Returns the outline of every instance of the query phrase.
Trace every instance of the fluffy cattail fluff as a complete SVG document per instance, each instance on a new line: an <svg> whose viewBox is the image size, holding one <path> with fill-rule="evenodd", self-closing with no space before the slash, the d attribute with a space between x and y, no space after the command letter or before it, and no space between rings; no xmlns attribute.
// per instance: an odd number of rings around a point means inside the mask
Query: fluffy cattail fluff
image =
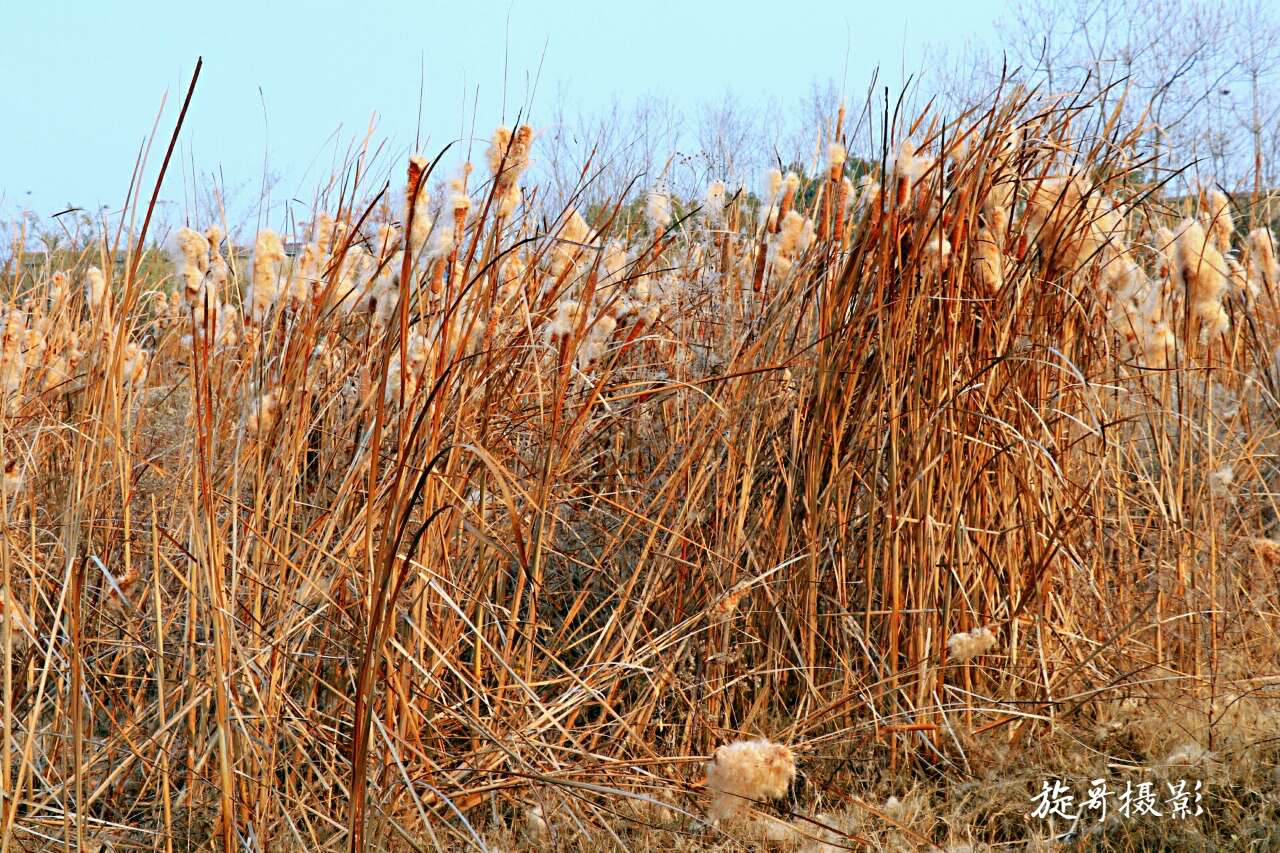
<svg viewBox="0 0 1280 853"><path fill-rule="evenodd" d="M543 849L549 840L549 830L541 804L534 804L525 811L525 832L527 840L535 849Z"/></svg>
<svg viewBox="0 0 1280 853"><path fill-rule="evenodd" d="M1263 293L1274 294L1278 275L1280 270L1277 266L1275 255L1275 239L1270 229L1262 227L1251 230L1248 235L1249 265L1249 290L1254 297Z"/></svg>
<svg viewBox="0 0 1280 853"><path fill-rule="evenodd" d="M277 393L273 391L262 395L252 402L246 421L246 433L251 438L264 438L277 421L280 411L280 405Z"/></svg>
<svg viewBox="0 0 1280 853"><path fill-rule="evenodd" d="M0 392L5 398L6 410L13 414L19 403L18 392L23 384L26 368L26 360L23 348L26 337L25 319L18 309L11 308L5 313L2 321L4 329L0 333Z"/></svg>
<svg viewBox="0 0 1280 853"><path fill-rule="evenodd" d="M512 138L512 130L505 126L499 126L494 130L487 153L487 158L490 172L494 177L498 176L504 167L507 154Z"/></svg>
<svg viewBox="0 0 1280 853"><path fill-rule="evenodd" d="M595 366L605 358L607 347L606 342L593 337L589 337L581 343L577 349L576 359L578 370L584 373L591 371Z"/></svg>
<svg viewBox="0 0 1280 853"><path fill-rule="evenodd" d="M605 247L602 262L602 281L615 281L621 277L628 263L626 251L620 240L609 240Z"/></svg>
<svg viewBox="0 0 1280 853"><path fill-rule="evenodd" d="M1175 352L1176 342L1172 331L1167 323L1161 322L1152 325L1143 340L1144 362L1147 367L1162 369L1169 366L1171 355Z"/></svg>
<svg viewBox="0 0 1280 853"><path fill-rule="evenodd" d="M397 252L387 262L374 280L369 292L375 324L384 327L389 326L400 300L399 278L403 254Z"/></svg>
<svg viewBox="0 0 1280 853"><path fill-rule="evenodd" d="M188 305L195 306L200 304L206 277L210 262L209 256L210 244L206 236L189 228L185 227L178 230L174 237L171 254L175 267L175 274L184 298Z"/></svg>
<svg viewBox="0 0 1280 853"><path fill-rule="evenodd" d="M591 240L591 229L578 211L574 209L570 213L560 230L558 237L549 254L550 270L553 276L558 276L576 263L583 250L583 245Z"/></svg>
<svg viewBox="0 0 1280 853"><path fill-rule="evenodd" d="M765 231L772 233L777 230L779 215L779 208L777 204L771 204L765 213L763 219Z"/></svg>
<svg viewBox="0 0 1280 853"><path fill-rule="evenodd" d="M449 204L455 219L456 240L460 240L468 212L472 206L472 202L466 190L466 181L472 169L472 164L468 162L463 164L459 176L450 181L451 194Z"/></svg>
<svg viewBox="0 0 1280 853"><path fill-rule="evenodd" d="M902 140L893 170L896 182L897 204L904 204L914 183L918 180L921 170L921 161L917 159L914 145L908 140Z"/></svg>
<svg viewBox="0 0 1280 853"><path fill-rule="evenodd" d="M145 383L149 364L149 353L134 342L129 342L126 346L123 356L122 369L122 378L126 388L139 388Z"/></svg>
<svg viewBox="0 0 1280 853"><path fill-rule="evenodd" d="M1129 300L1145 290L1149 283L1144 272L1127 252L1108 263L1103 270L1102 283L1109 288L1116 300Z"/></svg>
<svg viewBox="0 0 1280 853"><path fill-rule="evenodd" d="M285 257L283 244L278 234L271 229L264 229L258 233L255 244L249 302L252 320L260 324L267 311L279 298L279 279L280 269Z"/></svg>
<svg viewBox="0 0 1280 853"><path fill-rule="evenodd" d="M650 272L635 277L631 282L629 291L632 298L639 303L644 303L649 301L652 294L651 281L657 280L655 275Z"/></svg>
<svg viewBox="0 0 1280 853"><path fill-rule="evenodd" d="M97 266L92 266L86 271L84 281L86 302L91 310L96 312L105 301L106 295L106 284L103 272Z"/></svg>
<svg viewBox="0 0 1280 853"><path fill-rule="evenodd" d="M827 163L831 180L838 180L842 175L847 156L847 152L843 145L837 142L833 142L829 144L827 154Z"/></svg>
<svg viewBox="0 0 1280 853"><path fill-rule="evenodd" d="M367 311L371 281L377 265L370 252L364 246L352 246L343 256L336 274L337 284L333 297L347 314L361 315Z"/></svg>
<svg viewBox="0 0 1280 853"><path fill-rule="evenodd" d="M1208 198L1208 211L1211 233L1219 251L1225 253L1231 250L1231 236L1234 230L1234 222L1232 216L1228 197L1216 188L1210 191Z"/></svg>
<svg viewBox="0 0 1280 853"><path fill-rule="evenodd" d="M726 196L726 186L722 180L714 180L708 187L706 191L706 202L704 211L710 224L717 225L723 221Z"/></svg>
<svg viewBox="0 0 1280 853"><path fill-rule="evenodd" d="M51 276L50 283L49 304L53 306L59 306L66 297L69 279L67 273L63 271L57 271ZM89 295L86 292L86 301Z"/></svg>
<svg viewBox="0 0 1280 853"><path fill-rule="evenodd" d="M585 372L591 369L599 362L603 360L608 349L608 342L617 327L617 319L607 314L602 314L593 321L588 330L586 339L579 348L577 357L579 369Z"/></svg>
<svg viewBox="0 0 1280 853"><path fill-rule="evenodd" d="M321 251L327 253L332 252L335 247L334 242L336 231L336 221L330 216L323 212L317 215L312 225L312 238Z"/></svg>
<svg viewBox="0 0 1280 853"><path fill-rule="evenodd" d="M1176 263L1177 243L1177 234L1167 226L1161 225L1155 230L1152 246L1156 253L1159 264L1158 275L1163 278L1167 278L1172 274Z"/></svg>
<svg viewBox="0 0 1280 853"><path fill-rule="evenodd" d="M410 229L408 246L411 257L416 257L425 244L432 229L432 219L429 212L430 196L419 177L416 186L406 187L405 213L404 220ZM415 154L410 157L411 171L421 176L427 167L427 159L421 155Z"/></svg>
<svg viewBox="0 0 1280 853"><path fill-rule="evenodd" d="M952 635L947 642L948 651L952 659L958 662L964 662L988 652L996 644L996 637L990 628L986 626L981 626L966 632L960 632Z"/></svg>
<svg viewBox="0 0 1280 853"><path fill-rule="evenodd" d="M779 216L785 220L787 214L791 212L794 201L800 185L800 179L798 175L793 172L788 172L784 178L782 188L782 196L779 205Z"/></svg>
<svg viewBox="0 0 1280 853"><path fill-rule="evenodd" d="M1228 279L1230 286L1230 293L1243 296L1251 293L1246 269L1234 258L1226 257L1226 261L1228 273Z"/></svg>
<svg viewBox="0 0 1280 853"><path fill-rule="evenodd" d="M209 337L209 345L215 349L226 349L234 346L240 341L237 325L239 313L231 304L224 303L209 310L209 322L215 327L216 331L212 331L204 325L203 320L198 321L198 332ZM192 349L193 340L192 336L183 336L181 343L183 349L188 350Z"/></svg>
<svg viewBox="0 0 1280 853"><path fill-rule="evenodd" d="M948 258L951 252L951 244L941 230L937 230L927 238L923 247L923 251L926 257L937 262L940 262Z"/></svg>
<svg viewBox="0 0 1280 853"><path fill-rule="evenodd" d="M596 318L589 331L589 335L594 338L602 340L607 340L612 336L617 327L617 321L611 316L605 314Z"/></svg>
<svg viewBox="0 0 1280 853"><path fill-rule="evenodd" d="M514 133L505 126L498 127L494 132L487 154L490 171L494 178L494 192L497 216L504 218L510 217L522 200L522 193L518 182L521 175L529 163L529 151L532 138L532 129L526 125L518 128Z"/></svg>
<svg viewBox="0 0 1280 853"><path fill-rule="evenodd" d="M503 218L509 218L519 206L523 198L522 191L518 184L512 183L501 188L497 196L497 202L496 209L497 215Z"/></svg>
<svg viewBox="0 0 1280 853"><path fill-rule="evenodd" d="M999 247L999 238L984 224L979 229L976 236L973 257L973 263L977 278L982 284L986 292L993 293L1004 286L1004 256Z"/></svg>
<svg viewBox="0 0 1280 853"><path fill-rule="evenodd" d="M28 365L32 365L33 369L44 363L47 344L44 334L41 329L33 327L26 330L23 344L25 351L25 359Z"/></svg>
<svg viewBox="0 0 1280 853"><path fill-rule="evenodd" d="M791 267L792 263L812 245L815 237L814 222L796 211L792 209L784 216L780 225L778 238L776 242L776 267L781 274Z"/></svg>
<svg viewBox="0 0 1280 853"><path fill-rule="evenodd" d="M1047 255L1055 272L1076 272L1087 262L1096 260L1097 250L1106 239L1102 231L1093 229L1094 220L1111 218L1103 213L1104 201L1086 175L1077 171L1064 175L1046 177L1031 186L1028 197L1025 220L1030 224L1029 234Z"/></svg>
<svg viewBox="0 0 1280 853"><path fill-rule="evenodd" d="M221 298L229 279L229 268L221 252L220 246L224 236L221 228L213 224L205 231L205 238L209 245L209 260L204 288L207 297L211 302L215 302Z"/></svg>
<svg viewBox="0 0 1280 853"><path fill-rule="evenodd" d="M499 126L494 132L487 153L487 157L490 173L502 183L514 182L528 166L530 146L532 139L532 128L524 124L513 133L510 128Z"/></svg>
<svg viewBox="0 0 1280 853"><path fill-rule="evenodd" d="M548 340L554 344L560 339L572 335L577 327L578 320L583 310L581 304L573 300L564 300L557 304L554 318L548 329Z"/></svg>
<svg viewBox="0 0 1280 853"><path fill-rule="evenodd" d="M660 188L648 191L646 202L646 219L655 233L664 233L671 221L672 216L670 195Z"/></svg>
<svg viewBox="0 0 1280 853"><path fill-rule="evenodd" d="M779 798L785 795L796 774L795 760L790 748L765 739L737 741L718 747L707 767L707 786L712 795L708 810L708 818L717 823L728 820L740 813L754 801Z"/></svg>
<svg viewBox="0 0 1280 853"><path fill-rule="evenodd" d="M403 366L401 360L399 351L391 356L388 366L385 388L385 400L388 406L398 402L403 382L405 399L410 401L415 395L417 390L419 375L411 358L407 358Z"/></svg>
<svg viewBox="0 0 1280 853"><path fill-rule="evenodd" d="M776 204L779 198L783 182L783 174L778 168L772 168L766 171L765 182L766 186L765 199L769 204Z"/></svg>
<svg viewBox="0 0 1280 853"><path fill-rule="evenodd" d="M998 240L1003 241L1007 233L1014 200L1016 183L1012 180L1002 180L993 185L983 201L982 209L984 217L991 232Z"/></svg>
<svg viewBox="0 0 1280 853"><path fill-rule="evenodd" d="M1224 498L1229 496L1234 482L1234 469L1230 466L1223 466L1209 474L1208 479L1211 494L1218 498Z"/></svg>
<svg viewBox="0 0 1280 853"><path fill-rule="evenodd" d="M432 230L427 251L428 257L435 259L443 259L452 253L455 246L455 232L453 228L442 226Z"/></svg>
<svg viewBox="0 0 1280 853"><path fill-rule="evenodd" d="M45 370L41 384L41 390L45 392L64 386L72 379L83 356L80 350L72 348L66 352L56 356L50 360Z"/></svg>
<svg viewBox="0 0 1280 853"><path fill-rule="evenodd" d="M1185 284L1192 307L1201 330L1201 339L1204 343L1227 330L1229 322L1221 301L1227 282L1227 266L1222 256L1209 241L1204 229L1197 220L1188 220L1183 226L1176 242L1176 267L1180 277Z"/></svg>
<svg viewBox="0 0 1280 853"><path fill-rule="evenodd" d="M883 204L883 196L881 184L868 176L863 176L859 181L854 205L864 213L870 214L879 212Z"/></svg>
<svg viewBox="0 0 1280 853"><path fill-rule="evenodd" d="M299 256L293 275L297 287L301 290L308 290L308 296L319 292L323 288L322 279L325 274L328 261L327 257L316 243L308 243L303 248Z"/></svg>

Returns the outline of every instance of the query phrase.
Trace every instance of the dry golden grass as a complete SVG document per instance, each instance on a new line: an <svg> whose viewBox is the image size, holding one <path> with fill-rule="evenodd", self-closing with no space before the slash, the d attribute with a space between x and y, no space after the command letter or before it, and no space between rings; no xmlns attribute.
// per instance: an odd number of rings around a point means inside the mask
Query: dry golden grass
<svg viewBox="0 0 1280 853"><path fill-rule="evenodd" d="M1230 228L1214 195L1177 200L1132 164L1132 138L1084 124L1085 107L1013 94L945 126L928 115L885 132L878 183L850 186L841 147L808 179L776 179L764 198L713 186L707 202L650 195L643 219L621 200L591 212L542 209L522 180L531 136L524 128L497 134L486 168L456 170L414 157L399 202L351 177L318 205L296 258L265 232L251 261L201 226L181 235L172 276L142 275L150 207L138 234L105 234L65 268L26 272L15 245L0 362L3 391L3 849L283 850L801 848L1032 845L1051 828L1024 817L1040 781L1055 771L1080 780L1194 760L1210 815L1185 826L1116 827L1094 841L1122 850L1267 837L1276 815L1277 584L1275 278L1254 211L1237 208ZM800 771L787 796L708 827L705 763L718 745L761 735L791 748ZM830 137L854 139L841 114Z"/></svg>

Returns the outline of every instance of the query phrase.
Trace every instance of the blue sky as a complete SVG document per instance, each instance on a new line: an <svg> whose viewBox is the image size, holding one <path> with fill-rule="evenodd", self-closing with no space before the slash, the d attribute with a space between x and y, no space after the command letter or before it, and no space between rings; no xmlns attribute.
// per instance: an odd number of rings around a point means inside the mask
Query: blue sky
<svg viewBox="0 0 1280 853"><path fill-rule="evenodd" d="M149 162L149 180L156 169L197 55L205 62L180 149L181 167L165 182L172 209L190 206L193 189L215 173L230 193L257 194L265 167L279 179L274 195L309 197L317 181L330 172L335 150L362 136L376 115L375 142L386 142L388 152L408 152L419 129L420 85L422 146L428 153L469 132L474 108L476 136L486 136L495 124L528 105L536 127L558 97L585 113L645 95L658 95L689 111L732 92L747 105L802 99L815 81L833 80L860 94L878 65L885 83L925 66L935 45L988 40L1002 4L991 0L916 0L909 5L838 2L534 2L523 0L279 4L268 0L188 4L137 2L108 3L2 0L7 35L0 53L0 218L24 208L45 217L69 204L90 208L121 205L136 156L167 93L160 135Z"/></svg>

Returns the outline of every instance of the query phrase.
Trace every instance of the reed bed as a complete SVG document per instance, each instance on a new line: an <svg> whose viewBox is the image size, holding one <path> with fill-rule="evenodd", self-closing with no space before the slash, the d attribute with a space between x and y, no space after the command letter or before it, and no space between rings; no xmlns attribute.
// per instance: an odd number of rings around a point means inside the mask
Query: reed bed
<svg viewBox="0 0 1280 853"><path fill-rule="evenodd" d="M224 223L192 222L159 248L140 230L104 231L73 255L32 269L17 232L8 266L0 359L3 465L3 849L569 849L754 844L829 850L869 843L868 832L817 813L859 810L906 846L948 842L908 799L877 806L856 793L861 781L891 771L964 782L985 750L1025 750L1066 726L1105 726L1142 705L1179 722L1178 742L1220 756L1276 736L1277 656L1276 261L1264 203L1146 171L1136 141L1081 102L1013 91L964 116L832 115L818 167L743 188L710 181L704 198L673 198L654 180L604 205L550 207L531 183L534 130L500 127L474 169L452 150L400 164L390 187L374 186L361 150L286 237L263 229L249 252L224 239ZM1005 819L971 838L988 844L1021 840L1026 826ZM845 146L861 149L871 173L857 181ZM785 829L750 842L763 820Z"/></svg>

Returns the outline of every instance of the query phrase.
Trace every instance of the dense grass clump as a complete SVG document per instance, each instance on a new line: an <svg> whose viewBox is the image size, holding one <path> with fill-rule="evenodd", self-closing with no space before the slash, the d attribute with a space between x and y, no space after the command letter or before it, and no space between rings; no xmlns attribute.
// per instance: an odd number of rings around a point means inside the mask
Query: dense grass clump
<svg viewBox="0 0 1280 853"><path fill-rule="evenodd" d="M1024 818L1041 775L1113 776L1109 761L1206 780L1208 814L1176 829L1206 839L1238 813L1275 815L1277 596L1275 331L1280 320L1273 239L1261 210L1214 189L1177 193L1144 171L1132 138L1086 124L1087 106L1014 94L946 123L931 116L878 128L874 177L854 182L845 146L868 130L834 115L812 175L771 173L758 191L711 179L704 199L673 198L659 181L603 206L550 208L530 183L531 128L499 128L480 168L413 156L393 189L370 192L357 162L292 232L259 231L251 252L227 242L224 223L196 222L172 235L162 264L144 234L107 234L40 267L16 240L8 267L0 357L3 466L3 819L6 850L109 843L120 849L449 849L514 843L550 848L728 845L980 844L1038 839L1054 829ZM785 756L766 783L725 763L735 740Z"/></svg>

